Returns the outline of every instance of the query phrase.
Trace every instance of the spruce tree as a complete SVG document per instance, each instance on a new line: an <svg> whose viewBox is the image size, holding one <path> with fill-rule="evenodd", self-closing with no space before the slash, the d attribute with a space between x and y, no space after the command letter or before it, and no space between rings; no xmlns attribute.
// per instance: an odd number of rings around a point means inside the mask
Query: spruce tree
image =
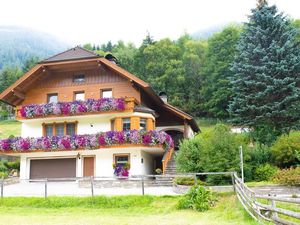
<svg viewBox="0 0 300 225"><path fill-rule="evenodd" d="M266 1L259 0L257 8L252 9L252 13L249 17L249 22L246 23L239 42L237 46L238 53L232 65L232 70L234 75L231 81L234 97L229 106L229 111L233 117L233 121L237 124L253 128L253 130L258 132L261 138L259 141L267 143L273 141L274 137L282 133L287 133L292 129L299 128L300 114L300 48L296 41L298 31L292 24L292 22L281 13L278 13L276 6L269 6Z"/></svg>

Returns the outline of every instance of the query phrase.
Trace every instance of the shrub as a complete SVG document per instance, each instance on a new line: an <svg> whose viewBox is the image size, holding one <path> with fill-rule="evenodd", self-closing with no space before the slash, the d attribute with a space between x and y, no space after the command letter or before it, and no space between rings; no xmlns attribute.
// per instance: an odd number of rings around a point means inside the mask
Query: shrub
<svg viewBox="0 0 300 225"><path fill-rule="evenodd" d="M14 169L19 171L20 169L20 161L16 161L12 162L7 162L6 165L8 169Z"/></svg>
<svg viewBox="0 0 300 225"><path fill-rule="evenodd" d="M300 133L298 132L293 132L289 134L291 135L283 135L278 138L272 147L272 157L274 161L275 165L276 165L282 168L287 167L296 166L300 164Z"/></svg>
<svg viewBox="0 0 300 225"><path fill-rule="evenodd" d="M240 144L240 140L236 138L236 134L231 133L229 128L225 125L221 124L217 124L213 130L209 132L198 135L196 138L189 140L184 140L180 146L180 150L176 158L177 164L180 171L185 172L214 172L235 171L239 171L239 158L238 147ZM224 176L220 181L220 177L214 176L210 176L209 181L213 184L217 184L224 183ZM225 180L227 181L231 181L231 177Z"/></svg>
<svg viewBox="0 0 300 225"><path fill-rule="evenodd" d="M266 145L259 144L255 144L253 147L249 147L245 148L244 153L244 172L245 180L250 181L254 180L255 178L255 173L256 169L260 166L271 162L271 148Z"/></svg>
<svg viewBox="0 0 300 225"><path fill-rule="evenodd" d="M188 193L181 198L178 203L177 206L178 209L191 209L202 212L207 210L214 206L217 200L217 199L214 193L209 190L206 189L202 186L198 185L193 187L188 191Z"/></svg>
<svg viewBox="0 0 300 225"><path fill-rule="evenodd" d="M8 169L6 165L7 162L5 161L0 161L0 172L7 172Z"/></svg>
<svg viewBox="0 0 300 225"><path fill-rule="evenodd" d="M300 186L300 167L295 167L297 168L292 168L280 170L274 175L274 181L280 184L288 185L299 186Z"/></svg>
<svg viewBox="0 0 300 225"><path fill-rule="evenodd" d="M176 177L173 181L174 184L180 185L184 185L191 186L195 185L195 178L190 176L184 176L186 177L181 176L183 177ZM201 180L197 180L197 184L199 184L203 185L203 182Z"/></svg>
<svg viewBox="0 0 300 225"><path fill-rule="evenodd" d="M278 170L278 168L269 164L266 164L258 166L255 170L254 176L254 180L259 181L267 181L271 179L275 174Z"/></svg>
<svg viewBox="0 0 300 225"><path fill-rule="evenodd" d="M180 171L185 172L199 172L204 170L203 159L204 155L203 148L203 141L201 138L197 137L193 139L189 139L182 140L184 141L180 143L180 150L176 156L177 169Z"/></svg>
<svg viewBox="0 0 300 225"><path fill-rule="evenodd" d="M8 176L8 172L4 172L0 171L0 178L2 179L3 178L7 178Z"/></svg>

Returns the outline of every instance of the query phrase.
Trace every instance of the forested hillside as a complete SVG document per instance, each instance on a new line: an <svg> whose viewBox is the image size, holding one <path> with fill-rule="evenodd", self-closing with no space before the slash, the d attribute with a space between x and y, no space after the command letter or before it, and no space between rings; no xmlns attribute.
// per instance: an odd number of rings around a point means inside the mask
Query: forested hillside
<svg viewBox="0 0 300 225"><path fill-rule="evenodd" d="M59 52L69 47L64 43L49 35L48 34L32 30L26 28L5 26L0 26L0 70L4 67L15 66L22 67L28 58L35 56L36 57L43 58Z"/></svg>

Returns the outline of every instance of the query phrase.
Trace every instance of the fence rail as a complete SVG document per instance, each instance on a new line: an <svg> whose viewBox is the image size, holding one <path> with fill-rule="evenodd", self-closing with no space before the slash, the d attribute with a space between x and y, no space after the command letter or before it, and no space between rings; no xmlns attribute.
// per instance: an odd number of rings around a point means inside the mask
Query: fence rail
<svg viewBox="0 0 300 225"><path fill-rule="evenodd" d="M296 212L291 210L280 208L276 206L276 202L281 202L295 204L300 204L300 199L290 198L284 198L272 196L259 195L254 192L244 184L240 178L234 172L234 179L235 189L237 197L244 208L255 220L260 221L264 220L267 221L272 222L275 224L291 225L295 225L300 224L290 221L291 217L292 218L300 220L300 212ZM284 219L279 217L278 214L284 215L290 219ZM268 202L269 204L263 203L257 199L263 200L263 202Z"/></svg>
<svg viewBox="0 0 300 225"><path fill-rule="evenodd" d="M261 195L257 194L244 184L242 180L238 177L236 172L205 172L201 173L190 173L171 175L145 175L125 177L100 176L67 178L55 178L33 179L20 179L20 181L35 182L43 184L43 195L46 199L49 195L49 182L58 181L69 181L84 182L90 185L87 187L90 188L90 196L95 197L95 189L97 182L106 181L116 181L132 183L138 185L136 187L140 188L142 195L146 194L145 189L147 182L165 180L172 182L174 178L178 177L187 176L193 177L196 184L198 176L213 175L222 175L231 176L233 190L235 191L237 198L249 215L259 222L266 221L272 222L276 224L291 225L300 224L291 221L286 218L298 220L300 220L300 212L296 212L289 209L281 208L277 206L278 202L294 204L300 204L300 199L295 198L279 197L268 195ZM3 198L5 194L4 186L5 184L5 179L0 179L1 194L1 198ZM283 218L278 215L283 215L285 218Z"/></svg>

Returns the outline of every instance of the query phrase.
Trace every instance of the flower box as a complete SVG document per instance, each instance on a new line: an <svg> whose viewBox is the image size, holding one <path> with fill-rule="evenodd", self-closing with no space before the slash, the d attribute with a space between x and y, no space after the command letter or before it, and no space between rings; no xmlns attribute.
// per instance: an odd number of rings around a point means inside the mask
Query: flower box
<svg viewBox="0 0 300 225"><path fill-rule="evenodd" d="M62 115L67 116L80 114L87 113L99 112L112 111L124 111L126 107L125 99L121 98L101 98L96 100L94 99L89 99L85 101L61 102L56 103L38 104L33 104L22 106L18 113L21 118L32 118L48 116L55 115L59 116Z"/></svg>
<svg viewBox="0 0 300 225"><path fill-rule="evenodd" d="M115 131L101 132L96 134L78 135L68 136L70 135L62 136L43 137L37 138L23 138L19 137L8 139L4 139L0 140L0 151L6 152L10 151L19 152L31 152L41 150L45 151L64 150L73 150L96 149L112 146L129 145L159 146L160 145L167 151L174 146L172 138L166 133L162 131L145 131L131 130L129 131Z"/></svg>

